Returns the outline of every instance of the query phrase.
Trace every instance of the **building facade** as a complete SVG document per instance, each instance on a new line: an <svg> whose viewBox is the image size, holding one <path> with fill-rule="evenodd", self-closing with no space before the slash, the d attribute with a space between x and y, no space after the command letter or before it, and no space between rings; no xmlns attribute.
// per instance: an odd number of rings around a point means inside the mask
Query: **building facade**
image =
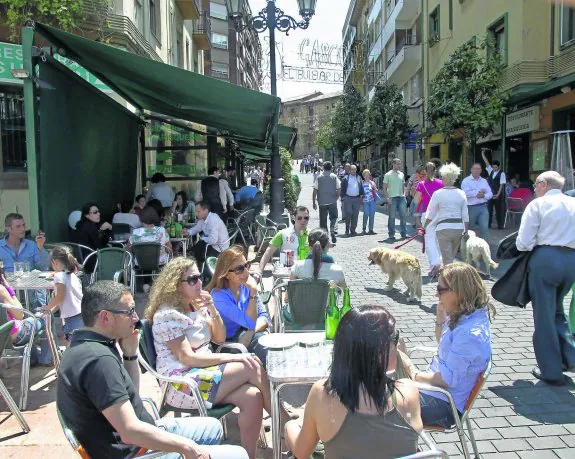
<svg viewBox="0 0 575 459"><path fill-rule="evenodd" d="M549 168L553 141L552 132L575 129L575 95L572 90L575 84L575 10L559 1L554 4L537 0L527 0L520 2L502 2L498 0L424 0L423 23L424 94L426 101L429 84L453 51L459 46L473 39L490 38L498 52L503 70L501 85L510 92L505 114L490 138L480 139L474 152L458 141L445 142L442 132L426 138L426 157L438 157L444 160L449 159L463 166L466 174L472 162L481 160L480 148L489 148L492 159L503 160L508 176L534 179L538 173Z"/></svg>
<svg viewBox="0 0 575 459"><path fill-rule="evenodd" d="M313 93L290 99L285 99L282 105L282 112L280 118L280 123L298 130L298 137L293 154L294 159L300 159L309 154L313 155L318 154L324 160L332 160L332 152L318 147L316 141L317 132L322 125L329 120L335 108L336 104L341 97L343 93L342 91L325 94L318 91Z"/></svg>
<svg viewBox="0 0 575 459"><path fill-rule="evenodd" d="M198 0L114 0L108 4L98 0L85 0L78 25L85 37L105 42L134 53L196 73L204 74L204 54L211 48L211 36L209 10L203 9ZM11 75L10 70L22 67L22 51L20 45L10 43L10 31L5 28L0 29L0 216L13 212L19 212L29 219L29 200L26 143L25 137L22 82ZM154 147L158 145L166 145L166 138L175 138L173 133L164 136L166 129L161 123L151 122L146 129L146 170L174 164L174 156L180 157L189 145L188 134L176 133L186 138L179 142L180 150L158 155ZM69 61L65 61L76 73L118 101L123 101L93 75ZM202 164L207 162L207 153L204 146L204 151L194 150L194 162L202 169L206 168ZM206 145L205 136L195 134L190 137L199 145Z"/></svg>
<svg viewBox="0 0 575 459"><path fill-rule="evenodd" d="M233 21L228 20L225 0L210 0L209 7L212 30L212 48L206 55L206 74L216 78L224 80L237 85L259 91L262 85L262 48L257 34L251 27L239 33L234 29ZM249 5L246 1L247 14L250 15Z"/></svg>
<svg viewBox="0 0 575 459"><path fill-rule="evenodd" d="M422 4L421 0L355 0L350 4L342 33L344 48L344 81L353 83L368 102L372 98L377 84L393 84L399 87L408 110L409 122L413 129L409 136L414 140L397 147L394 152L383 152L376 143L359 148L356 154L358 161L381 173L388 169L391 159L398 157L404 160L404 165L409 173L421 160L420 144L415 141L423 133L423 85Z"/></svg>

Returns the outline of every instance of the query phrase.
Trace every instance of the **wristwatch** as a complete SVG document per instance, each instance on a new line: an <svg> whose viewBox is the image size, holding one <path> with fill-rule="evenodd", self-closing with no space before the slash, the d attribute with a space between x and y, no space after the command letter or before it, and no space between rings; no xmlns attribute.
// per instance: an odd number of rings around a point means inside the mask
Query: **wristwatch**
<svg viewBox="0 0 575 459"><path fill-rule="evenodd" d="M138 356L136 355L129 356L125 355L123 355L123 360L128 361L133 361L137 360Z"/></svg>

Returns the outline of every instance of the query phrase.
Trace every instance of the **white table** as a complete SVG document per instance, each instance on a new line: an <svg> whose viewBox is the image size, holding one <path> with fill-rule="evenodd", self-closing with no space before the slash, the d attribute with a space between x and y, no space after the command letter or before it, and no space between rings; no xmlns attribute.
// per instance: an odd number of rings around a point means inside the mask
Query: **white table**
<svg viewBox="0 0 575 459"><path fill-rule="evenodd" d="M181 242L182 244L182 248L183 256L186 257L187 257L187 251L188 239L187 237L183 238L182 237L178 238L174 237L170 237L170 242Z"/></svg>
<svg viewBox="0 0 575 459"><path fill-rule="evenodd" d="M270 348L268 352L267 363L267 371L271 388L273 459L281 459L280 392L283 386L301 384L312 384L319 380L328 376L332 358L332 342L325 341L325 331L319 332L308 332L273 334L273 336L289 336L296 340L316 341L316 344L304 345L300 343L286 349L275 350Z"/></svg>

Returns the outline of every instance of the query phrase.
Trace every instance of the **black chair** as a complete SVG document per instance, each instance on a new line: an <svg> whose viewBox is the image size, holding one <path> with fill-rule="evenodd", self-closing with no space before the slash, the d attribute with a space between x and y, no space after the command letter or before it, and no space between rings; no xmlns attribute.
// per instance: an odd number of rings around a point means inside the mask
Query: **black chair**
<svg viewBox="0 0 575 459"><path fill-rule="evenodd" d="M130 236L132 231L132 227L128 224L122 223L112 223L112 237L114 241L127 241Z"/></svg>

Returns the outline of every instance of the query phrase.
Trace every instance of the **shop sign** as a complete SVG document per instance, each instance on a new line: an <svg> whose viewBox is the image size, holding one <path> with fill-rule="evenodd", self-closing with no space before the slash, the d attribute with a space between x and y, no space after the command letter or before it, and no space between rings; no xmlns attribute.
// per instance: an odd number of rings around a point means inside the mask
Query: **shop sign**
<svg viewBox="0 0 575 459"><path fill-rule="evenodd" d="M5 80L20 81L14 78L10 72L13 69L22 68L22 52L21 45L18 45L0 42L0 80Z"/></svg>
<svg viewBox="0 0 575 459"><path fill-rule="evenodd" d="M96 77L83 67L77 63L71 60L60 55L56 54L54 58L67 67L83 79L90 83L97 88L105 92L113 92L111 88L109 87Z"/></svg>
<svg viewBox="0 0 575 459"><path fill-rule="evenodd" d="M508 137L522 134L538 130L540 125L540 110L539 106L533 106L508 114L506 118L506 136Z"/></svg>
<svg viewBox="0 0 575 459"><path fill-rule="evenodd" d="M288 66L282 66L282 71L279 76L280 80L285 80L303 82L311 82L329 84L343 84L343 71L335 69L307 68Z"/></svg>

